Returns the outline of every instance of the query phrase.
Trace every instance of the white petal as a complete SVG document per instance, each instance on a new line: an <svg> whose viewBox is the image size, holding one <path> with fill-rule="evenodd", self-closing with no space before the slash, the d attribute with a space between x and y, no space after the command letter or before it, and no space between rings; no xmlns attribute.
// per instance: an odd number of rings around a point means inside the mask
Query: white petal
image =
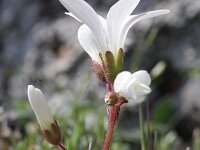
<svg viewBox="0 0 200 150"><path fill-rule="evenodd" d="M129 19L125 20L127 21L123 28L121 32L120 39L120 45L119 45L122 49L124 46L125 40L129 30L134 24L142 20L143 20L154 17L162 15L169 13L169 10L155 10L157 11L152 11L136 15L132 15Z"/></svg>
<svg viewBox="0 0 200 150"><path fill-rule="evenodd" d="M94 35L93 33L87 25L83 25L79 28L78 33L78 39L81 45L85 51L89 54L92 59L98 62L100 62L99 54L100 50L100 49L99 45L98 45Z"/></svg>
<svg viewBox="0 0 200 150"><path fill-rule="evenodd" d="M127 71L122 71L124 72L119 73L116 78L114 82L114 90L116 93L123 94L120 96L124 96L123 92L124 94L124 90L126 86L126 85L130 79L131 75L131 73Z"/></svg>
<svg viewBox="0 0 200 150"><path fill-rule="evenodd" d="M138 71L132 74L131 77L132 78L134 78L139 82L145 85L149 86L151 82L151 78L148 72L144 70L139 70L141 71Z"/></svg>
<svg viewBox="0 0 200 150"><path fill-rule="evenodd" d="M101 52L104 53L109 50L110 50L109 47L109 43L108 38L109 36L107 24L107 20L101 16L99 15L100 20L102 25L105 38L107 47L107 49L101 49Z"/></svg>
<svg viewBox="0 0 200 150"><path fill-rule="evenodd" d="M123 95L124 93L124 97L129 100L136 100L137 96L137 94L134 87L133 86L129 86L127 83L126 85Z"/></svg>
<svg viewBox="0 0 200 150"><path fill-rule="evenodd" d="M65 12L65 14L75 19L80 22L83 22L81 20L76 17L76 16L69 12Z"/></svg>
<svg viewBox="0 0 200 150"><path fill-rule="evenodd" d="M151 89L147 86L143 84L142 84L139 82L134 78L130 80L126 85L126 87L124 91L125 98L130 99L137 100L138 98L139 97L144 96L150 93L151 91Z"/></svg>
<svg viewBox="0 0 200 150"><path fill-rule="evenodd" d="M111 51L113 52L117 51L117 50L122 47L119 47L120 35L122 29L125 23L125 22L132 12L136 7L138 4L140 0L119 0L116 4L111 7L108 13L107 18L108 25L109 37L109 41L111 45Z"/></svg>
<svg viewBox="0 0 200 150"><path fill-rule="evenodd" d="M137 96L137 90L139 87L139 83L135 80L137 79L129 79L129 80L126 84L124 92L124 96L126 99L130 99L135 100Z"/></svg>
<svg viewBox="0 0 200 150"><path fill-rule="evenodd" d="M144 101L146 97L144 96L138 96L136 101L134 102L139 103L140 103Z"/></svg>
<svg viewBox="0 0 200 150"><path fill-rule="evenodd" d="M54 121L53 117L51 115L46 101L45 100L44 96L40 90L31 85L28 86L28 92L27 90L28 96L28 98L31 105L33 109L39 123L41 128L44 129L48 129L50 127L51 123L55 122Z"/></svg>
<svg viewBox="0 0 200 150"><path fill-rule="evenodd" d="M83 0L59 0L67 10L71 12L74 16L80 20L90 28L94 34L102 50L103 49L107 49L106 40L106 39L99 17L91 6Z"/></svg>
<svg viewBox="0 0 200 150"><path fill-rule="evenodd" d="M150 93L151 93L151 88L150 87L143 84L140 84L140 91L138 91L137 96L141 96L146 95Z"/></svg>
<svg viewBox="0 0 200 150"><path fill-rule="evenodd" d="M129 102L129 106L133 107L140 103L142 103L145 99L147 97L143 96L139 96L141 97L137 97L137 99L130 99Z"/></svg>

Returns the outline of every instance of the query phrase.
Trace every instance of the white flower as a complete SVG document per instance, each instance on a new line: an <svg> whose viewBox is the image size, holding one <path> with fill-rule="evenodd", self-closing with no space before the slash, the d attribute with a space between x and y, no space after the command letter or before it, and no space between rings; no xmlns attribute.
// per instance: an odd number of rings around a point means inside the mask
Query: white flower
<svg viewBox="0 0 200 150"><path fill-rule="evenodd" d="M41 128L41 129L45 130L43 129L50 129L50 126L55 122L54 119L51 114L49 110L49 108L44 96L40 89L33 87L35 86L29 85L28 88L27 94L28 92L28 98L32 108L33 109L38 121Z"/></svg>
<svg viewBox="0 0 200 150"><path fill-rule="evenodd" d="M132 74L130 72L126 71L124 71L118 74L114 82L114 91L120 95L128 100L133 100L136 102L142 102L145 98L145 96L151 92L151 88L149 86L151 82L151 80L150 75L145 71L143 69Z"/></svg>
<svg viewBox="0 0 200 150"><path fill-rule="evenodd" d="M127 34L129 30L133 25L139 21L165 14L169 13L169 10L159 10L147 12L141 14L135 15L131 15L132 11L136 8L140 0L120 0L115 4L111 7L107 15L107 18L105 19L98 15L90 5L83 0L59 0L69 12L65 14L73 17L79 21L85 23L79 29L78 34L78 38L80 43L84 49L90 56L95 62L100 62L99 53L101 53L104 57L105 51L111 51L116 59L118 52L120 48L124 49L124 45Z"/></svg>

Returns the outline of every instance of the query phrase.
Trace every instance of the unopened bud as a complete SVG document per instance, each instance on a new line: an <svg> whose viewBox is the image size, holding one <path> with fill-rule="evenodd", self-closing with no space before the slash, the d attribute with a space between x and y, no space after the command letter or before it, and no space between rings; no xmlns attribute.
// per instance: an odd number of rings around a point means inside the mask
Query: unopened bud
<svg viewBox="0 0 200 150"><path fill-rule="evenodd" d="M115 92L109 92L111 93L107 93L104 100L105 100L105 103L110 106L111 106L115 105L118 99L118 98Z"/></svg>
<svg viewBox="0 0 200 150"><path fill-rule="evenodd" d="M93 68L97 76L102 82L106 82L105 75L104 74L104 70L103 66L96 62L97 61L92 61Z"/></svg>
<svg viewBox="0 0 200 150"><path fill-rule="evenodd" d="M40 89L33 87L35 86L29 85L28 88L28 98L32 108L33 109L36 116L41 129L43 135L46 140L50 143L54 145L58 145L61 141L61 135L60 130L58 126L56 121L54 119L49 110L49 108L44 96Z"/></svg>

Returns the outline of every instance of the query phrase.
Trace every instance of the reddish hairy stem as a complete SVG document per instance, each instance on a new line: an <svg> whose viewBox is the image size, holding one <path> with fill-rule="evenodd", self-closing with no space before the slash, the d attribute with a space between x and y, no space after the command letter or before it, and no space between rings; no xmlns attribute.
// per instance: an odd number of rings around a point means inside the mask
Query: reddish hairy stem
<svg viewBox="0 0 200 150"><path fill-rule="evenodd" d="M60 143L61 144L56 145L61 149L59 150L67 150L67 149L64 145Z"/></svg>
<svg viewBox="0 0 200 150"><path fill-rule="evenodd" d="M103 150L109 150L113 134L116 121L117 121L120 110L121 105L124 105L122 104L127 103L127 101L123 99L121 100L120 98L117 103L113 106L108 107L107 110L108 117L109 121L108 122L108 126L106 136L104 143L104 145Z"/></svg>
<svg viewBox="0 0 200 150"><path fill-rule="evenodd" d="M118 115L115 115L119 113L119 108L117 112L117 109L114 107L116 106L112 106L109 111L110 111L108 118L109 119L107 131L106 137L104 143L104 148L102 149L107 150L109 150L110 145L112 138L113 133L116 121L118 117Z"/></svg>

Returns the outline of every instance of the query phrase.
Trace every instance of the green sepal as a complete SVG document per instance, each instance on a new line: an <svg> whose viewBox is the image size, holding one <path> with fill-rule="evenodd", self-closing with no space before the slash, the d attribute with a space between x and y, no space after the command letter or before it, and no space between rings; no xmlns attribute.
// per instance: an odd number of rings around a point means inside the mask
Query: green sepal
<svg viewBox="0 0 200 150"><path fill-rule="evenodd" d="M118 51L116 58L114 56L112 52L110 51L106 51L105 56L105 64L107 68L108 72L108 79L113 83L116 77L122 70L123 64L123 60L124 54L123 49L120 48Z"/></svg>
<svg viewBox="0 0 200 150"><path fill-rule="evenodd" d="M105 64L107 68L108 74L109 75L107 75L109 80L113 83L116 76L116 75L115 60L113 55L111 51L106 51L105 56Z"/></svg>
<svg viewBox="0 0 200 150"><path fill-rule="evenodd" d="M116 73L118 74L122 71L123 67L124 56L124 52L122 48L121 48L118 50L117 57L115 65L116 69Z"/></svg>
<svg viewBox="0 0 200 150"><path fill-rule="evenodd" d="M52 123L50 127L50 129L41 129L41 132L43 136L49 143L53 145L57 145L60 144L61 140L61 133L58 125L56 121Z"/></svg>

